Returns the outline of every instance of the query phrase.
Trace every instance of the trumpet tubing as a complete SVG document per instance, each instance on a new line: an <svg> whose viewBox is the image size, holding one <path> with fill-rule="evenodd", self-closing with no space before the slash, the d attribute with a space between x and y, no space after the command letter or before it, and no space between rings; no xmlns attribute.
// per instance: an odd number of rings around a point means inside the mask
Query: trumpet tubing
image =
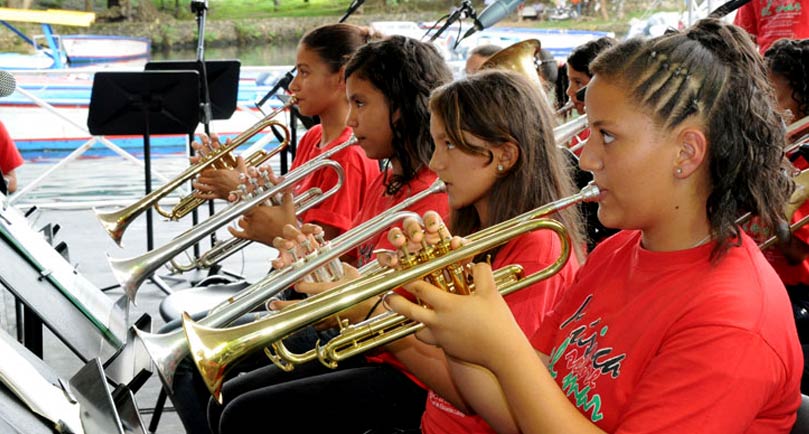
<svg viewBox="0 0 809 434"><path fill-rule="evenodd" d="M349 358L387 344L414 333L423 328L423 324L410 320L402 315L388 312L377 317L346 327L340 331L340 334L328 342L322 347L315 349L306 354L312 359L316 358L327 367L336 368L338 363ZM501 268L494 271L494 280L499 291L503 296L533 284L535 279L525 279L523 268L519 265L513 264ZM566 258L570 255L564 252L562 257ZM297 360L308 361L308 359L300 358ZM274 355L267 354L272 360ZM559 267L564 266L566 259ZM556 274L557 270L549 274ZM273 348L277 348L274 343Z"/></svg>
<svg viewBox="0 0 809 434"><path fill-rule="evenodd" d="M432 275L438 270L449 269L468 259L503 244L524 233L540 229L549 229L557 233L562 241L562 251L558 259L546 269L527 277L525 287L560 271L570 255L570 245L565 228L558 222L543 217L585 200L591 200L598 195L598 188L591 184L576 195L552 203L489 228L480 235L472 237L467 245L406 269L380 273L353 281L306 299L270 317L253 323L226 329L215 329L195 323L186 316L183 323L191 355L212 395L221 403L221 388L225 373L232 364L250 353L278 342L297 330L321 321L361 302L412 281ZM295 363L295 360L278 360L282 355L275 355L273 361L278 364ZM367 347L357 347L356 351L366 351Z"/></svg>
<svg viewBox="0 0 809 434"><path fill-rule="evenodd" d="M236 238L232 238L218 244L196 259L192 260L187 264L183 264L171 259L170 264L173 269L179 272L208 268L237 252L251 243L251 241ZM300 215L315 206L336 194L342 186L343 182L342 172L338 170L338 182L324 193L319 188L314 187L295 197L296 215ZM352 135L348 140L332 148L315 158L300 166L293 171L287 174L287 178L292 177L298 178L298 173L308 174L313 172L319 162L330 160L331 156L356 143L357 139ZM272 195L269 200L274 200L276 195Z"/></svg>
<svg viewBox="0 0 809 434"><path fill-rule="evenodd" d="M589 125L587 115L582 115L553 129L556 146L567 148L571 139L586 129Z"/></svg>
<svg viewBox="0 0 809 434"><path fill-rule="evenodd" d="M332 160L322 160L309 167L309 171L301 171L287 177L281 183L221 210L208 219L184 232L168 243L142 255L125 259L118 259L108 258L113 273L129 298L133 300L141 284L161 266L169 261L204 237L225 225L255 206L260 204L277 193L293 185L313 171L323 168L330 167L338 174L340 185L343 181L343 174L341 166Z"/></svg>
<svg viewBox="0 0 809 434"><path fill-rule="evenodd" d="M261 131L272 125L279 125L285 133L285 140L268 155L267 159L289 146L290 133L288 128L273 120L274 117L294 104L294 97L290 102L272 112L250 128L235 138L228 144L215 149L208 154L201 158L200 162L187 168L172 180L128 206L121 209L109 212L104 212L94 209L95 213L105 230L120 247L123 234L131 222L150 207L154 207L159 214L172 220L177 220L181 216L171 211L163 210L158 203L163 198L179 188L182 184L192 179L208 167L222 163L222 158L229 158L230 164L234 164L231 152ZM193 208L189 208L194 200L193 196L188 196L180 201L181 208L186 214Z"/></svg>
<svg viewBox="0 0 809 434"><path fill-rule="evenodd" d="M288 267L274 272L242 291L231 300L212 309L206 317L196 324L208 327L222 327L263 305L265 301L292 285L308 274L338 258L373 235L408 217L419 218L417 214L403 210L430 195L445 192L446 188L442 181L436 180L431 186L349 231L332 240L332 248L298 268ZM135 333L149 354L164 385L172 392L176 366L189 352L188 342L182 329L166 334L154 334L135 329ZM378 276L384 276L392 271L371 263L363 272Z"/></svg>
<svg viewBox="0 0 809 434"><path fill-rule="evenodd" d="M253 242L250 240L232 237L218 243L199 257L188 264L181 264L173 259L170 262L171 268L177 272L185 272L197 269L207 269L224 260ZM302 194L295 197L294 202L296 210L296 216L299 216L316 205L332 196L336 193L337 188L332 188L324 194L319 188L313 187Z"/></svg>
<svg viewBox="0 0 809 434"><path fill-rule="evenodd" d="M201 199L189 194L182 198L178 204L174 206L170 212L164 210L158 206L156 208L163 217L173 220L178 220L184 217L207 201L206 199ZM270 152L262 150L257 150L244 160L245 167L257 167L279 153L287 147L290 140L288 133L284 141L281 146L275 148ZM218 169L235 169L237 166L236 160L229 154L223 156L213 165ZM270 125L281 125L276 123L270 123Z"/></svg>

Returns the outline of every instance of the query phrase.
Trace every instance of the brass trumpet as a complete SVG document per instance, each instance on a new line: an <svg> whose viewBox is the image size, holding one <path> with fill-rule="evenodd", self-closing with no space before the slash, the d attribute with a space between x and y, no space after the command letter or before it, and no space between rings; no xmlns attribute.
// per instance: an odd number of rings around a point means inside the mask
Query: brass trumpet
<svg viewBox="0 0 809 434"><path fill-rule="evenodd" d="M403 211L415 203L432 194L445 192L446 188L442 180L436 180L430 187L409 198L371 219L332 240L332 249L304 263L299 267L289 267L273 272L244 290L227 302L211 310L198 324L210 327L223 327L260 306L267 300L333 260L338 258L378 232L388 229L391 225L408 217L420 217L415 213ZM178 330L165 334L154 334L135 329L135 333L146 349L156 367L158 375L169 391L173 391L173 382L176 366L188 353L188 343L183 330ZM376 268L375 263L363 268L363 273ZM378 275L384 274L389 270L377 270Z"/></svg>
<svg viewBox="0 0 809 434"><path fill-rule="evenodd" d="M377 327L375 321L347 328L346 336L338 335L334 345L320 346L302 355L291 355L283 349L281 341L287 336L304 327L312 325L370 298L375 297L414 280L438 274L452 276L450 286L457 292L468 292L466 279L458 274L463 268L460 263L503 244L524 233L541 229L553 230L562 240L562 252L554 263L542 270L529 276L522 276L521 267L511 267L497 274L503 286L498 289L507 294L552 276L562 269L570 256L570 242L563 224L545 217L582 201L593 200L598 196L598 188L591 184L575 195L554 202L483 230L469 237L469 244L450 252L448 245L439 248L434 257L421 263L416 263L402 270L385 272L362 278L308 298L276 314L253 323L226 329L214 329L194 322L184 313L183 324L192 357L213 396L222 403L221 388L225 373L234 362L255 351L271 345L282 350L270 356L273 362L286 369L295 364L319 358L326 366L334 366L338 361L415 332L421 325L398 315L383 315L384 325ZM388 335L379 332L379 328L393 331Z"/></svg>
<svg viewBox="0 0 809 434"><path fill-rule="evenodd" d="M246 160L246 164L255 166L269 159L285 149L290 144L290 132L288 127L273 119L279 114L293 105L296 101L294 97L282 107L275 110L250 128L239 135L228 144L212 150L209 154L202 157L198 163L189 167L169 182L130 205L121 209L109 212L94 210L97 217L106 231L115 242L120 246L123 235L129 224L143 212L152 207L162 216L171 220L179 220L205 201L190 195L184 197L171 211L167 211L160 207L158 202L185 182L191 180L208 167L225 168L232 168L236 166L235 159L231 152L257 134L270 126L277 126L281 128L284 134L284 139L276 148L269 152L261 150L249 156Z"/></svg>
<svg viewBox="0 0 809 434"><path fill-rule="evenodd" d="M190 271L194 269L203 269L208 268L225 259L249 245L252 241L233 237L218 243L198 258L185 265L173 260L169 262L175 271L182 272ZM332 196L338 191L333 188L324 193L318 188L313 188L294 197L295 203L296 215L300 215ZM316 162L326 160L341 151L353 145L358 141L353 134L349 139L337 145L297 168L288 175L293 174L299 170L307 171L310 166Z"/></svg>
<svg viewBox="0 0 809 434"><path fill-rule="evenodd" d="M114 259L108 256L109 263L115 277L128 296L133 300L140 285L160 267L197 242L241 215L248 210L262 203L276 194L294 185L314 171L326 168L330 168L338 174L338 183L324 195L329 196L341 187L343 180L343 171L340 165L332 160L324 159L307 166L307 170L296 170L294 174L290 174L280 183L274 186L269 186L261 191L251 195L221 210L203 222L187 230L168 243L142 255L125 259Z"/></svg>

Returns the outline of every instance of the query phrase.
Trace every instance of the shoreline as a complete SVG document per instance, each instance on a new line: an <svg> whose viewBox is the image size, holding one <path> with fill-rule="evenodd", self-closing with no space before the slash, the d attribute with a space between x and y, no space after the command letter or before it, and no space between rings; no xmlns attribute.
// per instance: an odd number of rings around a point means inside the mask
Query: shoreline
<svg viewBox="0 0 809 434"><path fill-rule="evenodd" d="M209 47L247 46L256 44L291 41L296 42L308 31L318 26L337 22L340 17L330 16L317 16L315 17L289 17L254 19L224 20L208 19L205 26L205 44ZM193 20L177 20L167 15L148 22L134 21L112 22L98 22L87 28L52 26L57 34L78 34L118 35L150 38L152 45L152 51L156 51L195 47L197 43L197 23ZM353 15L346 22L359 25L367 25L375 21L427 21L435 19L435 14L427 12L414 13ZM10 31L0 32L0 51L24 51L28 48L19 38ZM40 34L42 29L37 25L23 25L17 26L27 35Z"/></svg>
<svg viewBox="0 0 809 434"><path fill-rule="evenodd" d="M254 19L222 20L210 19L206 20L205 39L205 46L214 48L234 46L248 46L258 44L270 44L280 42L296 42L308 31L320 25L335 23L339 18L335 16L317 16L313 17L289 17ZM144 37L151 39L152 51L169 51L173 49L194 48L197 43L197 23L193 20L177 20L170 16L164 14L152 21L97 22L88 28L54 26L54 31L58 34L90 34ZM368 25L375 21L400 21L431 22L436 19L436 13L424 12L373 14L359 14L351 16L346 22L359 25ZM0 32L0 51L26 51L28 48L12 31ZM582 20L580 29L610 31L619 34L628 30L628 24L617 23L613 25L595 29ZM28 35L40 34L42 30L36 25L20 25L19 28ZM520 22L508 20L502 24L513 26L538 27L535 22Z"/></svg>

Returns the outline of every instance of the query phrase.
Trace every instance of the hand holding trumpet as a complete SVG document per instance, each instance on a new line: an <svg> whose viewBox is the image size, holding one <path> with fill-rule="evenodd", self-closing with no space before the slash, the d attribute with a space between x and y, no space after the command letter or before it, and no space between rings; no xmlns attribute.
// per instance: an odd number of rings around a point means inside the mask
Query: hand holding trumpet
<svg viewBox="0 0 809 434"><path fill-rule="evenodd" d="M236 158L236 168L229 168L219 167L215 164L200 172L192 184L194 188L194 197L207 200L214 199L220 199L229 200L229 196L232 191L236 189L240 182L240 175L247 173L246 166L243 158L240 156ZM193 142L192 146L198 154L189 158L192 165L199 163L202 158L214 150L222 146L217 135L208 136L204 134L199 134L200 142ZM231 140L227 139L225 146L230 146Z"/></svg>
<svg viewBox="0 0 809 434"><path fill-rule="evenodd" d="M229 226L228 230L234 237L242 239L261 242L268 245L272 245L274 239L282 234L282 228L286 225L296 225L297 223L295 203L291 192L287 190L261 205L253 208L244 213L236 223L238 227ZM257 169L249 168L246 175L241 176L241 181L236 190L230 192L228 199L234 201L252 193L260 188L278 184L283 180L274 174L271 168L267 166L263 166Z"/></svg>

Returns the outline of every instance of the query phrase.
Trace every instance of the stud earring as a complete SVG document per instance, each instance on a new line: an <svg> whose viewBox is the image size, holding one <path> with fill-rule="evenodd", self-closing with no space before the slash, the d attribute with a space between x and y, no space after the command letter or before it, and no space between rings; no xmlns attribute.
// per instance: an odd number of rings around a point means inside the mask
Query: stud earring
<svg viewBox="0 0 809 434"><path fill-rule="evenodd" d="M682 175L683 171L683 169L679 167L675 171L677 175Z"/></svg>
<svg viewBox="0 0 809 434"><path fill-rule="evenodd" d="M503 164L498 164L496 167L497 172L503 173L502 172L504 171L504 167Z"/></svg>

